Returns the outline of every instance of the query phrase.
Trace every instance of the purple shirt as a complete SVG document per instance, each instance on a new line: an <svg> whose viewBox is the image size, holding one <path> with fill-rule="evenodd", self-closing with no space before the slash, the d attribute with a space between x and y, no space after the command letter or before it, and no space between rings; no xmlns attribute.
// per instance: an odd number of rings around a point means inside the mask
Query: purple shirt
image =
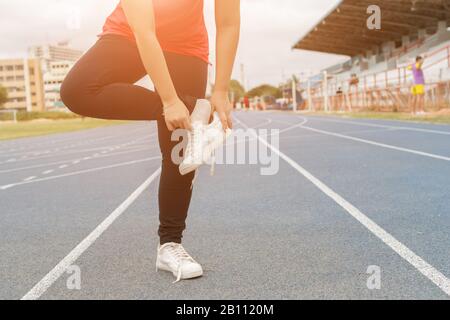
<svg viewBox="0 0 450 320"><path fill-rule="evenodd" d="M421 68L418 68L416 63L414 63L411 67L413 73L414 83L417 85L425 85L425 79L423 71Z"/></svg>

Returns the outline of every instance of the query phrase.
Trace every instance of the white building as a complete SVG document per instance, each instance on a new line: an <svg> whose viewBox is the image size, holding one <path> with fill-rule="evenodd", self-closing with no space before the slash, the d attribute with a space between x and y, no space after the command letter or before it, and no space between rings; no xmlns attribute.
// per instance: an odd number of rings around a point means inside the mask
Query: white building
<svg viewBox="0 0 450 320"><path fill-rule="evenodd" d="M5 109L9 109L21 111L44 111L45 106L44 101L43 78L40 60L38 59L0 59L0 85L6 88L8 95L8 99L4 107Z"/></svg>
<svg viewBox="0 0 450 320"><path fill-rule="evenodd" d="M44 73L50 71L50 65L52 62L63 61L67 61L76 62L83 55L83 51L75 49L69 47L67 42L61 42L56 45L41 45L33 46L28 49L28 53L30 58L36 58L42 60L42 68Z"/></svg>
<svg viewBox="0 0 450 320"><path fill-rule="evenodd" d="M75 63L71 61L57 61L55 62L50 62L49 66L49 70L44 74L44 82L45 104L47 109L59 109L65 107L61 100L60 91L61 85L65 78L68 73Z"/></svg>
<svg viewBox="0 0 450 320"><path fill-rule="evenodd" d="M41 63L43 74L45 101L45 108L48 109L58 110L64 107L60 97L60 87L67 74L78 59L83 55L83 51L75 49L69 47L67 42L61 42L56 45L39 45L30 47L28 50L29 57L39 59Z"/></svg>

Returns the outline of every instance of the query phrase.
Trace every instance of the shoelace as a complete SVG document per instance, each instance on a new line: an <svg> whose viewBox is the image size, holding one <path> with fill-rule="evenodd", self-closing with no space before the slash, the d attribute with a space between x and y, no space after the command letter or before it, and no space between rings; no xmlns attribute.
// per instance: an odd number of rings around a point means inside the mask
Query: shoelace
<svg viewBox="0 0 450 320"><path fill-rule="evenodd" d="M199 147L201 148L201 146L202 126L197 124L194 124L192 130L190 143L189 154L192 159L196 159L197 155L198 157L199 150L196 149Z"/></svg>
<svg viewBox="0 0 450 320"><path fill-rule="evenodd" d="M185 251L184 247L180 244L176 245L168 246L168 250L176 257L178 264L177 275L177 279L172 283L176 283L181 280L182 272L181 265L182 267L182 261L186 261L195 262L195 260Z"/></svg>
<svg viewBox="0 0 450 320"><path fill-rule="evenodd" d="M203 154L204 150L197 150L196 146L202 148L202 138L204 127L200 125L193 125L193 129L191 134L190 147L189 149L188 147L189 155L190 155L192 159L196 159L199 154L201 155L201 159L203 159ZM216 150L212 150L211 160L210 175L213 176L215 175L216 153ZM192 182L191 189L194 183L195 179L194 177L194 181Z"/></svg>
<svg viewBox="0 0 450 320"><path fill-rule="evenodd" d="M203 127L200 125L193 125L193 129L191 134L190 147L189 149L188 147L189 155L192 159L197 159L200 154L201 158L202 160L203 158L203 154L202 154L204 150L197 150L198 147L202 148L201 142L202 142ZM210 175L214 177L215 171L215 165L216 161L215 150L212 151L211 164ZM191 187L193 186L195 178L194 179Z"/></svg>

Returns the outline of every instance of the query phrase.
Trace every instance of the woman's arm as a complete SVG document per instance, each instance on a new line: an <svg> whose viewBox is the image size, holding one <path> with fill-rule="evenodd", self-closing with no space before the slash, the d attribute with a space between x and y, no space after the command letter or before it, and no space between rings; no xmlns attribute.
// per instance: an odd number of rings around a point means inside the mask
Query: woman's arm
<svg viewBox="0 0 450 320"><path fill-rule="evenodd" d="M224 129L232 128L232 123L231 116L232 106L228 97L229 85L231 78L232 71L238 45L240 32L240 0L216 0L215 3L216 28L217 32L216 49L216 76L214 89L212 97L212 103L219 115Z"/></svg>
<svg viewBox="0 0 450 320"><path fill-rule="evenodd" d="M164 116L168 129L172 131L177 128L191 129L189 112L185 105L178 97L169 72L163 52L156 36L155 22L153 4L153 0L120 0L130 26L135 36L142 61L147 72L154 84L162 100L164 108Z"/></svg>

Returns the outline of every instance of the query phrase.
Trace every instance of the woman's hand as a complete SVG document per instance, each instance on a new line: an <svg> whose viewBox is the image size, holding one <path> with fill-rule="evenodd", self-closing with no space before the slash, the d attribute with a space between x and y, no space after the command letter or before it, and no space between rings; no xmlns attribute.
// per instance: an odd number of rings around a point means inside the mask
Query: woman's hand
<svg viewBox="0 0 450 320"><path fill-rule="evenodd" d="M169 131L173 131L179 128L188 130L192 130L191 124L189 110L181 100L178 98L173 102L169 104L163 106L164 114L165 121Z"/></svg>
<svg viewBox="0 0 450 320"><path fill-rule="evenodd" d="M211 98L211 103L213 108L218 114L222 124L224 130L232 129L233 125L231 117L231 112L233 108L228 96L228 92L223 92L215 91Z"/></svg>

